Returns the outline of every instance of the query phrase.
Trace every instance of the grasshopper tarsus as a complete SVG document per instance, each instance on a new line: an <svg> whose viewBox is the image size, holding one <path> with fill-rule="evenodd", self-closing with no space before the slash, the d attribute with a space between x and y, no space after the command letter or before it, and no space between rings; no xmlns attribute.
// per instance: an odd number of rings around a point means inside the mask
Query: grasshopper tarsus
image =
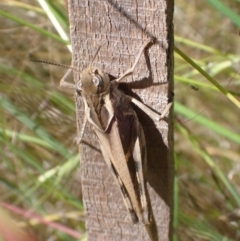
<svg viewBox="0 0 240 241"><path fill-rule="evenodd" d="M135 211L129 209L130 217L131 215L131 220L133 224L137 224L139 221L137 216L135 212Z"/></svg>

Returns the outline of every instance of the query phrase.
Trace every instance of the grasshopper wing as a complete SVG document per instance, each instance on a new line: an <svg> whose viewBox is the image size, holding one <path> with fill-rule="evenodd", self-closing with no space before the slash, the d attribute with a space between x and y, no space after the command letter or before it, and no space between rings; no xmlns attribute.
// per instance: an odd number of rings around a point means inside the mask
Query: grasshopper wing
<svg viewBox="0 0 240 241"><path fill-rule="evenodd" d="M140 219L145 223L149 223L148 209L147 204L144 177L144 167L146 163L146 149L145 140L142 128L139 122L136 114L132 107L132 105L127 97L115 87L111 90L111 98L109 99L110 103L109 104L106 98L105 104L110 113L108 116L114 116L111 121L108 125L106 129L102 131L95 129L100 142L100 146L105 160L108 166L112 171L113 175L116 180L127 208L134 224Z"/></svg>

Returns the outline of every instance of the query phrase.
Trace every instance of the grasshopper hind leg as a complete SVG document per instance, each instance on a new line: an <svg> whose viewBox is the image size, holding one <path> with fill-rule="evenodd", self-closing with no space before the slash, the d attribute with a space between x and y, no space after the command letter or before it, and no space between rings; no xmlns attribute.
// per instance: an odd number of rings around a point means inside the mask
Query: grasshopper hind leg
<svg viewBox="0 0 240 241"><path fill-rule="evenodd" d="M143 130L141 125L136 121L136 125L138 126L138 137L135 143L135 145L133 151L133 157L135 162L136 174L138 185L140 199L142 211L142 222L145 224L150 224L151 220L149 213L149 208L147 200L146 185L144 178L146 170L147 162L147 156L145 139Z"/></svg>
<svg viewBox="0 0 240 241"><path fill-rule="evenodd" d="M125 187L118 173L112 164L107 151L105 147L100 143L100 145L105 161L113 176L115 180L117 185L120 190L121 195L124 202L124 204L127 209L132 222L134 224L138 223L139 220L129 196Z"/></svg>
<svg viewBox="0 0 240 241"><path fill-rule="evenodd" d="M112 164L111 166L111 170L115 178L116 178L118 183L120 187L122 198L123 196L124 203L127 208L131 218L133 224L139 223L138 222L138 217L136 213L133 208L132 204L130 200L126 190L123 184L121 179L113 166Z"/></svg>

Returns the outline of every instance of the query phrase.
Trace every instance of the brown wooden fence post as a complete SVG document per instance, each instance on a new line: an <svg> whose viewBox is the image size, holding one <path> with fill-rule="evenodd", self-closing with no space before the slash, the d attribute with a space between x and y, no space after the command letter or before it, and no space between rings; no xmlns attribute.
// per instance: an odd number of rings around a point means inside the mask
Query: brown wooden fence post
<svg viewBox="0 0 240 241"><path fill-rule="evenodd" d="M158 40L148 51L148 55L142 57L133 76L128 78L128 82L134 82L132 91L136 93L145 104L160 113L171 99L173 70L173 0L138 0L134 1L120 0L69 0L70 31L73 50L73 65L81 69L85 68L89 63L98 46L102 46L100 51L93 65L117 77L132 65L140 46L148 39L153 37ZM102 157L97 139L90 125L88 125L84 138L84 143L80 146L82 191L84 200L86 219L86 224L88 232L88 241L103 241L126 240L146 241L151 240L168 241L172 239L173 187L173 133L172 114L164 121L154 122L138 110L139 119L143 126L147 143L148 159L147 185L149 197L154 218L153 224L147 228L142 224L132 225L118 189ZM80 131L83 115L83 104L79 98L77 102L77 126ZM78 75L76 72L74 78L77 82Z"/></svg>

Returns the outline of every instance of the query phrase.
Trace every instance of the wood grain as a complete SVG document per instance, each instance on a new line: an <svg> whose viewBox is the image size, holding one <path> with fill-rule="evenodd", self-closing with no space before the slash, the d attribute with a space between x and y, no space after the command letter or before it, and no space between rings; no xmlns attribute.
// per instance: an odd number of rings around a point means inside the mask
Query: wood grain
<svg viewBox="0 0 240 241"><path fill-rule="evenodd" d="M170 100L173 89L172 79L173 65L173 29L172 25L173 11L173 1L167 0L141 0L132 1L122 0L118 1L106 0L99 1L69 0L69 9L71 40L73 49L73 66L77 66L81 70L86 67L100 44L101 49L93 65L115 76L119 76L132 65L141 45L153 36L158 41L142 57L133 76L128 78L127 82L132 82L126 91L138 97L145 104L160 113ZM171 112L165 121L154 122L140 110L136 109L139 119L144 129L147 144L148 158L147 187L149 200L155 220L152 225L146 227L142 224L132 225L128 215L119 191L102 157L97 139L90 125L88 125L84 137L84 143L80 146L82 191L84 200L86 219L86 224L88 232L88 241L103 241L128 240L145 241L152 240L167 241L172 239L173 168L173 128ZM81 128L82 118L84 114L83 105L80 98L77 98L77 124L78 132ZM76 83L80 77L76 72L74 77Z"/></svg>

